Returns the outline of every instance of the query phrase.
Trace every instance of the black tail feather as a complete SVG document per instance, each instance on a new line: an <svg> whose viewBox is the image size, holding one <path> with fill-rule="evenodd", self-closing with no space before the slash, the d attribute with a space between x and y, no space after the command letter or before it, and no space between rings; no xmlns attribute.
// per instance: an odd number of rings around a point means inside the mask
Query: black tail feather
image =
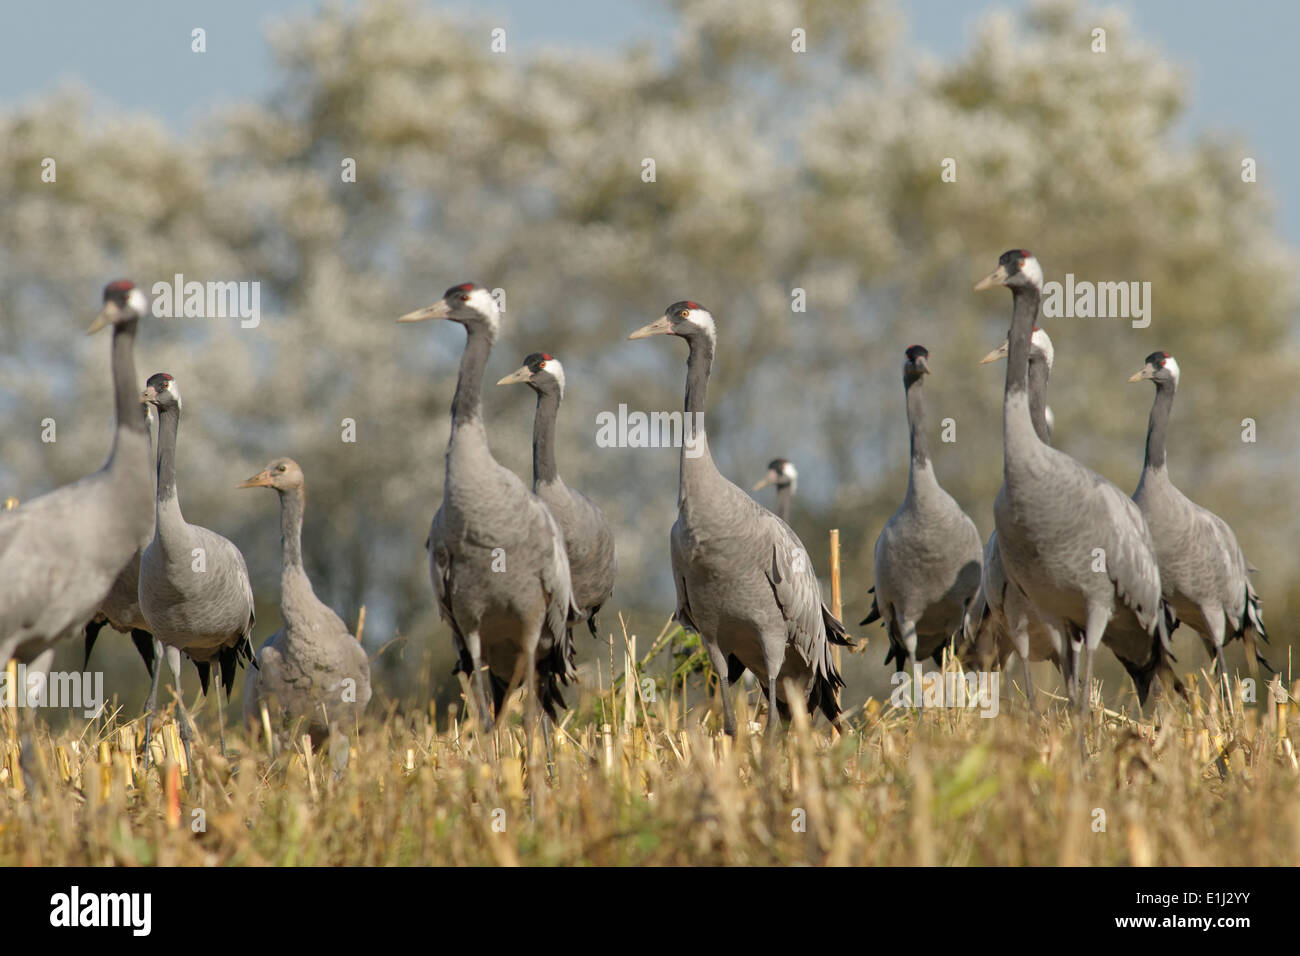
<svg viewBox="0 0 1300 956"><path fill-rule="evenodd" d="M867 617L860 622L860 626L864 626L881 619L881 616L876 598L873 596L871 607ZM874 595L875 591L874 586L868 590Z"/></svg>
<svg viewBox="0 0 1300 956"><path fill-rule="evenodd" d="M1269 642L1262 617L1262 603L1257 595L1248 587L1247 592L1247 599L1245 620L1242 625L1251 627L1262 640Z"/></svg>
<svg viewBox="0 0 1300 956"><path fill-rule="evenodd" d="M727 680L729 685L734 685L742 676L746 669L744 664L733 654L728 656L727 661Z"/></svg>
<svg viewBox="0 0 1300 956"><path fill-rule="evenodd" d="M832 670L829 674L815 673L809 691L807 704L810 715L819 709L830 723L836 723L842 712L837 699L837 691L845 685L838 672Z"/></svg>
<svg viewBox="0 0 1300 956"><path fill-rule="evenodd" d="M823 603L821 610L827 638L830 644L847 647L854 647L855 643L848 635L843 623L830 612Z"/></svg>
<svg viewBox="0 0 1300 956"><path fill-rule="evenodd" d="M153 637L150 633L142 629L136 628L131 631L131 639L145 665L149 675L152 678L156 662Z"/></svg>
<svg viewBox="0 0 1300 956"><path fill-rule="evenodd" d="M88 669L88 664L91 653L100 631L104 626L106 621L99 618L94 618L85 625L84 636L84 652L83 669Z"/></svg>

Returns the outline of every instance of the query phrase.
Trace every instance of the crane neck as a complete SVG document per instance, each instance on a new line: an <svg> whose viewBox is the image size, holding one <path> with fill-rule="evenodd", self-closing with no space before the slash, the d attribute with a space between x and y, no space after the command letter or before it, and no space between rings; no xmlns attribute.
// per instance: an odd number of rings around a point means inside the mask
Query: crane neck
<svg viewBox="0 0 1300 956"><path fill-rule="evenodd" d="M134 349L138 320L129 320L114 324L111 342L111 371L114 389L114 402L116 423L113 446L109 460L110 465L116 458L118 446L122 438L129 436L143 438L147 449L149 432L147 407L140 400L134 360Z"/></svg>
<svg viewBox="0 0 1300 956"><path fill-rule="evenodd" d="M715 343L706 334L699 334L688 338L689 348L684 408L687 413L704 415L708 383L715 350Z"/></svg>
<svg viewBox="0 0 1300 956"><path fill-rule="evenodd" d="M1008 342L1008 360L1005 389L1006 393L1026 391L1028 370L1033 330L1037 317L1041 300L1041 291L1032 285L1024 286L1012 286L1013 300L1013 313Z"/></svg>
<svg viewBox="0 0 1300 956"><path fill-rule="evenodd" d="M283 577L289 577L294 571L303 572L303 565L301 539L305 501L305 491L301 488L292 488L285 490L278 490L281 510L282 554Z"/></svg>
<svg viewBox="0 0 1300 956"><path fill-rule="evenodd" d="M539 484L555 482L559 478L555 452L555 435L560 397L558 389L538 390L533 433L533 472L534 490Z"/></svg>
<svg viewBox="0 0 1300 956"><path fill-rule="evenodd" d="M923 468L929 463L929 448L925 429L926 419L923 392L923 376L918 375L910 378L905 377L905 386L906 406L910 435L910 451L911 465L912 469Z"/></svg>
<svg viewBox="0 0 1300 956"><path fill-rule="evenodd" d="M909 479L907 495L910 500L937 487L929 452L923 391L923 375L905 376L906 407L909 424L910 442Z"/></svg>
<svg viewBox="0 0 1300 956"><path fill-rule="evenodd" d="M1028 370L1032 336L1041 300L1041 290L1031 286L1011 286L1013 297L1013 315L1008 337L1008 360L1005 383L1003 421L1004 453L1004 472L1014 460L1022 460L1024 455L1031 454L1032 447L1041 443L1032 421L1027 392Z"/></svg>
<svg viewBox="0 0 1300 956"><path fill-rule="evenodd" d="M1047 404L1047 390L1050 371L1046 361L1032 354L1027 371L1029 410L1034 430L1040 440L1047 445L1051 445L1051 428L1046 418Z"/></svg>
<svg viewBox="0 0 1300 956"><path fill-rule="evenodd" d="M687 366L679 475L679 508L687 499L688 487L704 481L717 474L708 446L705 422L705 402L715 347L714 341L707 335L702 333L688 337L689 351Z"/></svg>
<svg viewBox="0 0 1300 956"><path fill-rule="evenodd" d="M180 413L179 406L171 405L158 408L158 443L156 497L160 506L167 501L176 501L177 495L175 465L175 457Z"/></svg>
<svg viewBox="0 0 1300 956"><path fill-rule="evenodd" d="M1166 469L1166 433L1177 386L1173 382L1163 383L1157 382L1156 387L1156 394L1150 414L1146 445L1144 471L1154 471Z"/></svg>
<svg viewBox="0 0 1300 956"><path fill-rule="evenodd" d="M495 336L487 329L478 325L466 325L467 339L460 363L457 384L451 407L453 436L462 425L482 422L481 394L483 377Z"/></svg>
<svg viewBox="0 0 1300 956"><path fill-rule="evenodd" d="M778 485L776 492L776 506L774 510L775 514L788 524L793 493L793 483Z"/></svg>

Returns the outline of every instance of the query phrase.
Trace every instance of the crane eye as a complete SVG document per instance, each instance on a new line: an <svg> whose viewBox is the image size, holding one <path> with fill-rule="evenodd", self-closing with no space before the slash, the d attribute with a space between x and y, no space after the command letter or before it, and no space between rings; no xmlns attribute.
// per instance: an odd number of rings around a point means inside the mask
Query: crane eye
<svg viewBox="0 0 1300 956"><path fill-rule="evenodd" d="M684 320L689 318L689 314L687 310L681 310L678 317Z"/></svg>
<svg viewBox="0 0 1300 956"><path fill-rule="evenodd" d="M546 362L543 360L538 362L538 370L546 368Z"/></svg>
<svg viewBox="0 0 1300 956"><path fill-rule="evenodd" d="M278 466L278 470L279 472L283 472L287 471L287 466L282 464L282 465Z"/></svg>
<svg viewBox="0 0 1300 956"><path fill-rule="evenodd" d="M471 297L467 294L461 294L459 299L463 302L468 302Z"/></svg>

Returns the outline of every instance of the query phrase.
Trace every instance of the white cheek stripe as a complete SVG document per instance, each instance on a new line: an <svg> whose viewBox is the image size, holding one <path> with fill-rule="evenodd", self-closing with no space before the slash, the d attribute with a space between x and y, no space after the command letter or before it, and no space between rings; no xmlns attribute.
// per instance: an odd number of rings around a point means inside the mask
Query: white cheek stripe
<svg viewBox="0 0 1300 956"><path fill-rule="evenodd" d="M487 289L479 288L471 292L468 304L487 318L491 326L495 330L499 329L500 319L500 313L495 299Z"/></svg>
<svg viewBox="0 0 1300 956"><path fill-rule="evenodd" d="M559 360L553 358L545 361L545 371L550 373L557 381L562 397L565 389L565 374L563 366Z"/></svg>
<svg viewBox="0 0 1300 956"><path fill-rule="evenodd" d="M1171 355L1165 359L1165 363L1164 367L1170 372L1173 378L1175 385L1179 384L1180 374L1180 368L1176 360Z"/></svg>
<svg viewBox="0 0 1300 956"><path fill-rule="evenodd" d="M1029 256L1024 258L1021 270L1032 283L1041 289L1043 284L1043 275L1041 266L1035 256Z"/></svg>
<svg viewBox="0 0 1300 956"><path fill-rule="evenodd" d="M706 309L695 309L689 311L687 321L691 324L703 330L716 342L716 325L712 316Z"/></svg>

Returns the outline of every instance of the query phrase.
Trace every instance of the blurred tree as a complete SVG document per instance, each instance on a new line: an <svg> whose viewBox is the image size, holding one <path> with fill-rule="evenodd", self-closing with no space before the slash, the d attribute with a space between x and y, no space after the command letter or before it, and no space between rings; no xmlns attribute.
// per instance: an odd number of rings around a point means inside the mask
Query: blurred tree
<svg viewBox="0 0 1300 956"><path fill-rule="evenodd" d="M263 317L257 329L220 319L159 320L141 332L140 374L166 368L184 382L188 414L178 463L187 516L235 538L249 556L267 633L276 626L277 521L272 502L231 489L275 454L293 454L309 476L305 549L318 592L351 620L368 605L367 644L411 634L412 644L386 657L391 693L424 692L430 669L445 700L451 648L433 610L422 541L440 497L442 453L462 333L446 328L398 329L393 318L469 277L506 292L507 314L492 366L504 373L535 349L561 356L570 380L559 432L565 478L602 501L621 534L617 603L640 633L655 632L672 607L666 536L675 513L676 453L594 447L598 410L679 408L683 357L622 342L626 334L684 296L704 302L719 318L721 343L710 395L713 444L721 469L744 486L778 453L801 466L794 521L824 573L826 528L843 530L847 618L865 611L872 542L905 487L906 432L898 368L904 347L920 341L932 350L932 421L956 420L957 443L936 448L938 475L987 534L1000 473L1000 374L975 363L1005 333L1010 303L970 292L1005 247L1032 247L1053 279L1151 282L1154 321L1144 330L1114 318L1046 322L1058 349L1052 392L1059 445L1130 490L1139 474L1149 393L1124 381L1156 347L1177 354L1185 375L1171 435L1171 466L1182 489L1232 522L1256 565L1274 634L1287 641L1300 600L1296 499L1295 254L1278 239L1266 186L1240 182L1240 150L1221 135L1188 143L1176 134L1185 82L1159 52L1142 43L1121 15L1058 2L988 18L967 53L947 64L920 62L901 46L901 18L884 2L744 4L741 0L675 0L679 29L669 41L607 51L490 49L490 24L429 11L409 0L333 6L278 27L270 36L283 79L266 102L236 105L185 139L70 92L0 115L0 403L9 426L0 438L0 492L28 498L96 467L106 452L111 411L104 343L77 337L107 277L261 281ZM532 405L522 393L488 394L494 451L526 476ZM849 702L884 687L880 633L850 669ZM38 422L48 414L59 422L59 442L42 445ZM42 157L58 160L58 182L40 182ZM1244 417L1258 420L1258 444L1240 441ZM1092 27L1107 29L1107 53L1091 51ZM355 419L357 442L342 442L342 419ZM794 289L805 290L808 311L791 311ZM955 160L956 182L941 179L945 159Z"/></svg>

